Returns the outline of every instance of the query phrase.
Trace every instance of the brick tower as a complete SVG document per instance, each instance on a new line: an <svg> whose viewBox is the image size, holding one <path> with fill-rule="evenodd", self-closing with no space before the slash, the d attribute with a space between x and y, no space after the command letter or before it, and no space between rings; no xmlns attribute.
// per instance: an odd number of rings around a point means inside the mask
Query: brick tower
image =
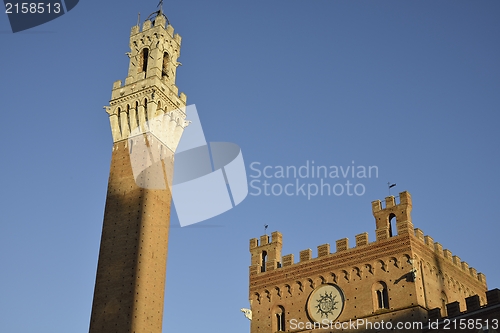
<svg viewBox="0 0 500 333"><path fill-rule="evenodd" d="M112 157L92 309L90 325L90 333L162 332L162 324L171 199L170 187L173 173L173 156L186 123L185 116L186 97L182 92L179 96L175 81L181 40L161 10L153 14L153 19L145 21L141 30L139 26L132 27L130 38L130 50L127 54L130 59L128 75L123 86L120 80L113 84L112 97L106 111L109 115L113 141Z"/></svg>

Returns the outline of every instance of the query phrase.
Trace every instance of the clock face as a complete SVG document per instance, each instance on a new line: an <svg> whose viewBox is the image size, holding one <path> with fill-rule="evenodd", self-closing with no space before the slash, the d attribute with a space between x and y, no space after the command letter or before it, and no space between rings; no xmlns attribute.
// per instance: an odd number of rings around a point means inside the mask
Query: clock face
<svg viewBox="0 0 500 333"><path fill-rule="evenodd" d="M344 303L344 296L342 290L338 286L329 284L323 284L315 289L310 295L307 304L307 310L310 318L316 322L322 322L323 320L334 321L339 317L343 309Z"/></svg>

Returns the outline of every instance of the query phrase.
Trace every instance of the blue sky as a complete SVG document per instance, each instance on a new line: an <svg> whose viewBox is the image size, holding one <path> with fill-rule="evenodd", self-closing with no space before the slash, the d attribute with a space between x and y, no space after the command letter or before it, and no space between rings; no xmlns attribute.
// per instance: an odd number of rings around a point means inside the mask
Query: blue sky
<svg viewBox="0 0 500 333"><path fill-rule="evenodd" d="M300 166L312 161L317 165L378 166L378 177L353 180L366 188L362 196L280 196L250 195L237 208L192 227L181 228L174 212L170 237L164 322L165 331L249 331L249 322L238 309L248 306L249 239L264 234L264 224L283 233L283 255L310 248L316 257L316 246L346 237L354 244L354 235L367 231L373 242L375 225L370 202L388 195L387 182L398 183L391 193L407 190L413 195L413 224L487 276L489 288L500 287L500 269L494 256L500 252L498 206L499 169L500 81L500 3L496 1L203 1L165 1L165 11L176 31L183 37L177 86L188 95L188 103L196 105L208 141L232 141L241 147L249 176L256 174L248 167L254 162L272 166ZM0 264L0 332L87 332L90 314L111 153L112 141L107 116L102 107L108 105L113 82L127 76L129 32L141 11L141 21L155 9L156 1L111 0L104 2L82 0L71 12L47 24L12 35L6 15L0 14L2 125L0 132L3 182L0 194ZM291 179L269 179L285 186Z"/></svg>

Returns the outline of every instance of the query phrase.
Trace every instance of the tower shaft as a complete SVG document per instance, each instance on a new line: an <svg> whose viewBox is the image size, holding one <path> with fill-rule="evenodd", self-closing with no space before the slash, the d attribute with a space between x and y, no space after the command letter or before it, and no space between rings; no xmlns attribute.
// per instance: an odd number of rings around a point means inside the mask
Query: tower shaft
<svg viewBox="0 0 500 333"><path fill-rule="evenodd" d="M155 19L144 23L141 31L138 25L131 29L128 75L123 86L121 80L114 83L110 105L105 107L109 117L113 141L113 149L94 294L91 316L90 333L161 333L162 324L171 201L171 190L175 150L186 125L185 116L186 96L182 92L179 96L175 82L181 39L167 22L160 10Z"/></svg>
<svg viewBox="0 0 500 333"><path fill-rule="evenodd" d="M113 332L161 332L163 311L170 212L171 195L169 189L146 189L138 186L133 175L127 141L114 143L104 217L90 328L90 333Z"/></svg>

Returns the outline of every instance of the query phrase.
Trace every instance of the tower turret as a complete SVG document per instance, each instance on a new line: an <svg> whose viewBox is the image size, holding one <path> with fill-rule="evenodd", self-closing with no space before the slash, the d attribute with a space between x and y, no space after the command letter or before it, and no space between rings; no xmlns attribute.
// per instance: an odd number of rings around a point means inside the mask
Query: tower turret
<svg viewBox="0 0 500 333"><path fill-rule="evenodd" d="M282 234L276 231L271 234L271 237L267 235L260 236L260 242L255 238L250 240L251 263L253 264L250 266L251 274L256 274L263 272L270 271L281 267Z"/></svg>
<svg viewBox="0 0 500 333"><path fill-rule="evenodd" d="M400 204L396 204L395 196L389 196L385 198L385 208L382 208L382 204L380 200L372 201L372 210L376 223L376 232L377 240L395 236L396 234L401 234L413 232L413 226L411 220L412 201L410 193L406 191L399 193Z"/></svg>
<svg viewBox="0 0 500 333"><path fill-rule="evenodd" d="M183 128L185 127L185 116L186 96L183 92L179 95L178 89L175 84L176 70L180 64L177 60L180 55L181 38L178 34L174 34L174 28L170 25L166 25L166 17L160 12L153 21L147 20L143 23L141 32L139 26L132 26L130 40L130 52L126 53L130 60L128 74L123 86L121 80L114 82L110 106L105 108L109 115L112 133L114 142L127 139L132 135L147 132L146 123L153 119L163 119L164 114L169 118L164 121L174 121ZM168 145L174 151L182 133L178 133L178 137Z"/></svg>

